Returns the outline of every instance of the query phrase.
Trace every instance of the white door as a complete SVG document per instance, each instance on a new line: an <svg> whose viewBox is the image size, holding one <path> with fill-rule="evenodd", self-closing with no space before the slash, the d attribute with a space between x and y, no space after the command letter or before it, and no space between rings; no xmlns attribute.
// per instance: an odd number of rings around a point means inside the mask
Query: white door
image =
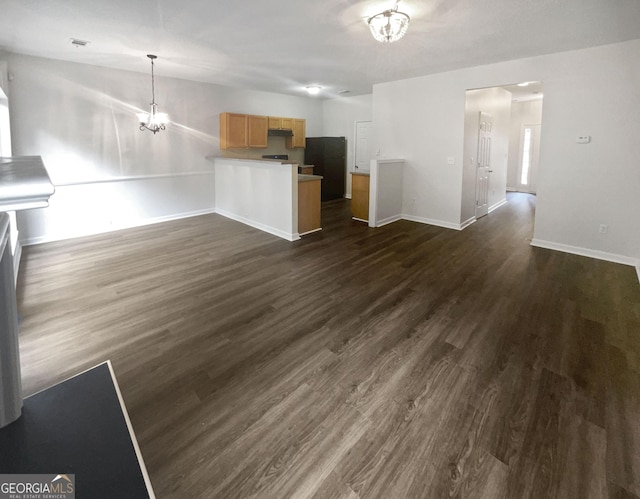
<svg viewBox="0 0 640 499"><path fill-rule="evenodd" d="M518 183L517 188L519 192L536 193L536 181L539 157L539 149L541 124L530 124L528 125L523 125L521 134L518 170Z"/></svg>
<svg viewBox="0 0 640 499"><path fill-rule="evenodd" d="M488 200L490 167L491 163L491 147L492 117L488 114L480 111L479 128L479 133L477 159L477 177L476 200L476 219L488 214Z"/></svg>
<svg viewBox="0 0 640 499"><path fill-rule="evenodd" d="M355 157L355 169L361 171L369 171L370 160L372 159L371 148L371 141L372 121L357 121L356 124Z"/></svg>

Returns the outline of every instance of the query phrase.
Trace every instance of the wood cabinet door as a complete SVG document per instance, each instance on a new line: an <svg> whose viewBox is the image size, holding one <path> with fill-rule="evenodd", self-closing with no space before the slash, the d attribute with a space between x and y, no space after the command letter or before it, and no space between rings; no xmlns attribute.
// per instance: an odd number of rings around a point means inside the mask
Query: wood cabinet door
<svg viewBox="0 0 640 499"><path fill-rule="evenodd" d="M268 132L268 118L265 116L258 116L248 115L248 147L253 148L267 148Z"/></svg>
<svg viewBox="0 0 640 499"><path fill-rule="evenodd" d="M247 115L231 113L222 113L220 116L220 149L243 148L248 147L247 120Z"/></svg>
<svg viewBox="0 0 640 499"><path fill-rule="evenodd" d="M369 215L369 200L370 178L368 175L364 175L352 174L352 189L351 210L353 218L363 221L368 221Z"/></svg>
<svg viewBox="0 0 640 499"><path fill-rule="evenodd" d="M293 121L295 121L291 118L281 118L281 128L284 129L293 129Z"/></svg>
<svg viewBox="0 0 640 499"><path fill-rule="evenodd" d="M306 128L306 121L303 119L294 119L292 125L293 136L287 139L287 148L305 148Z"/></svg>
<svg viewBox="0 0 640 499"><path fill-rule="evenodd" d="M269 116L268 119L268 128L271 129L278 129L282 128L282 118Z"/></svg>

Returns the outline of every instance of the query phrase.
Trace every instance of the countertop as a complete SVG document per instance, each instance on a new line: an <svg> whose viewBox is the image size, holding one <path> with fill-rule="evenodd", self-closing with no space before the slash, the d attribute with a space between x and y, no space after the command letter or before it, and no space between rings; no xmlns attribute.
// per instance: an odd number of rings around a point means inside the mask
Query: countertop
<svg viewBox="0 0 640 499"><path fill-rule="evenodd" d="M220 160L231 162L254 163L266 165L268 164L272 165L276 165L299 166L299 162L290 160L270 159L241 158L234 158L219 156L206 156L206 159L215 161Z"/></svg>
<svg viewBox="0 0 640 499"><path fill-rule="evenodd" d="M298 182L302 182L318 180L322 180L324 176L316 175L302 174L298 174Z"/></svg>

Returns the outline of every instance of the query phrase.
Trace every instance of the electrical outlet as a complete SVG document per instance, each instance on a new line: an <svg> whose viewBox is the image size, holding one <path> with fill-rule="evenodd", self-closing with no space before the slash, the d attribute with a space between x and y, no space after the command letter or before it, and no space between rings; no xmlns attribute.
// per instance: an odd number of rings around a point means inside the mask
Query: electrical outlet
<svg viewBox="0 0 640 499"><path fill-rule="evenodd" d="M600 234L604 234L608 233L608 225L604 224L600 224L599 227L599 232Z"/></svg>
<svg viewBox="0 0 640 499"><path fill-rule="evenodd" d="M453 157L448 157L447 160L447 164L450 165L454 165L455 163L455 158Z"/></svg>

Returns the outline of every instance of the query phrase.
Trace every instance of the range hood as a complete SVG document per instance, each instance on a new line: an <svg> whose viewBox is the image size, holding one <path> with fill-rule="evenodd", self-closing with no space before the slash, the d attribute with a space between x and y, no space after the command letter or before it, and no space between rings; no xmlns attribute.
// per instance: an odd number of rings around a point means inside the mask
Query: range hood
<svg viewBox="0 0 640 499"><path fill-rule="evenodd" d="M291 129L268 129L268 135L271 136L292 137L293 133Z"/></svg>

